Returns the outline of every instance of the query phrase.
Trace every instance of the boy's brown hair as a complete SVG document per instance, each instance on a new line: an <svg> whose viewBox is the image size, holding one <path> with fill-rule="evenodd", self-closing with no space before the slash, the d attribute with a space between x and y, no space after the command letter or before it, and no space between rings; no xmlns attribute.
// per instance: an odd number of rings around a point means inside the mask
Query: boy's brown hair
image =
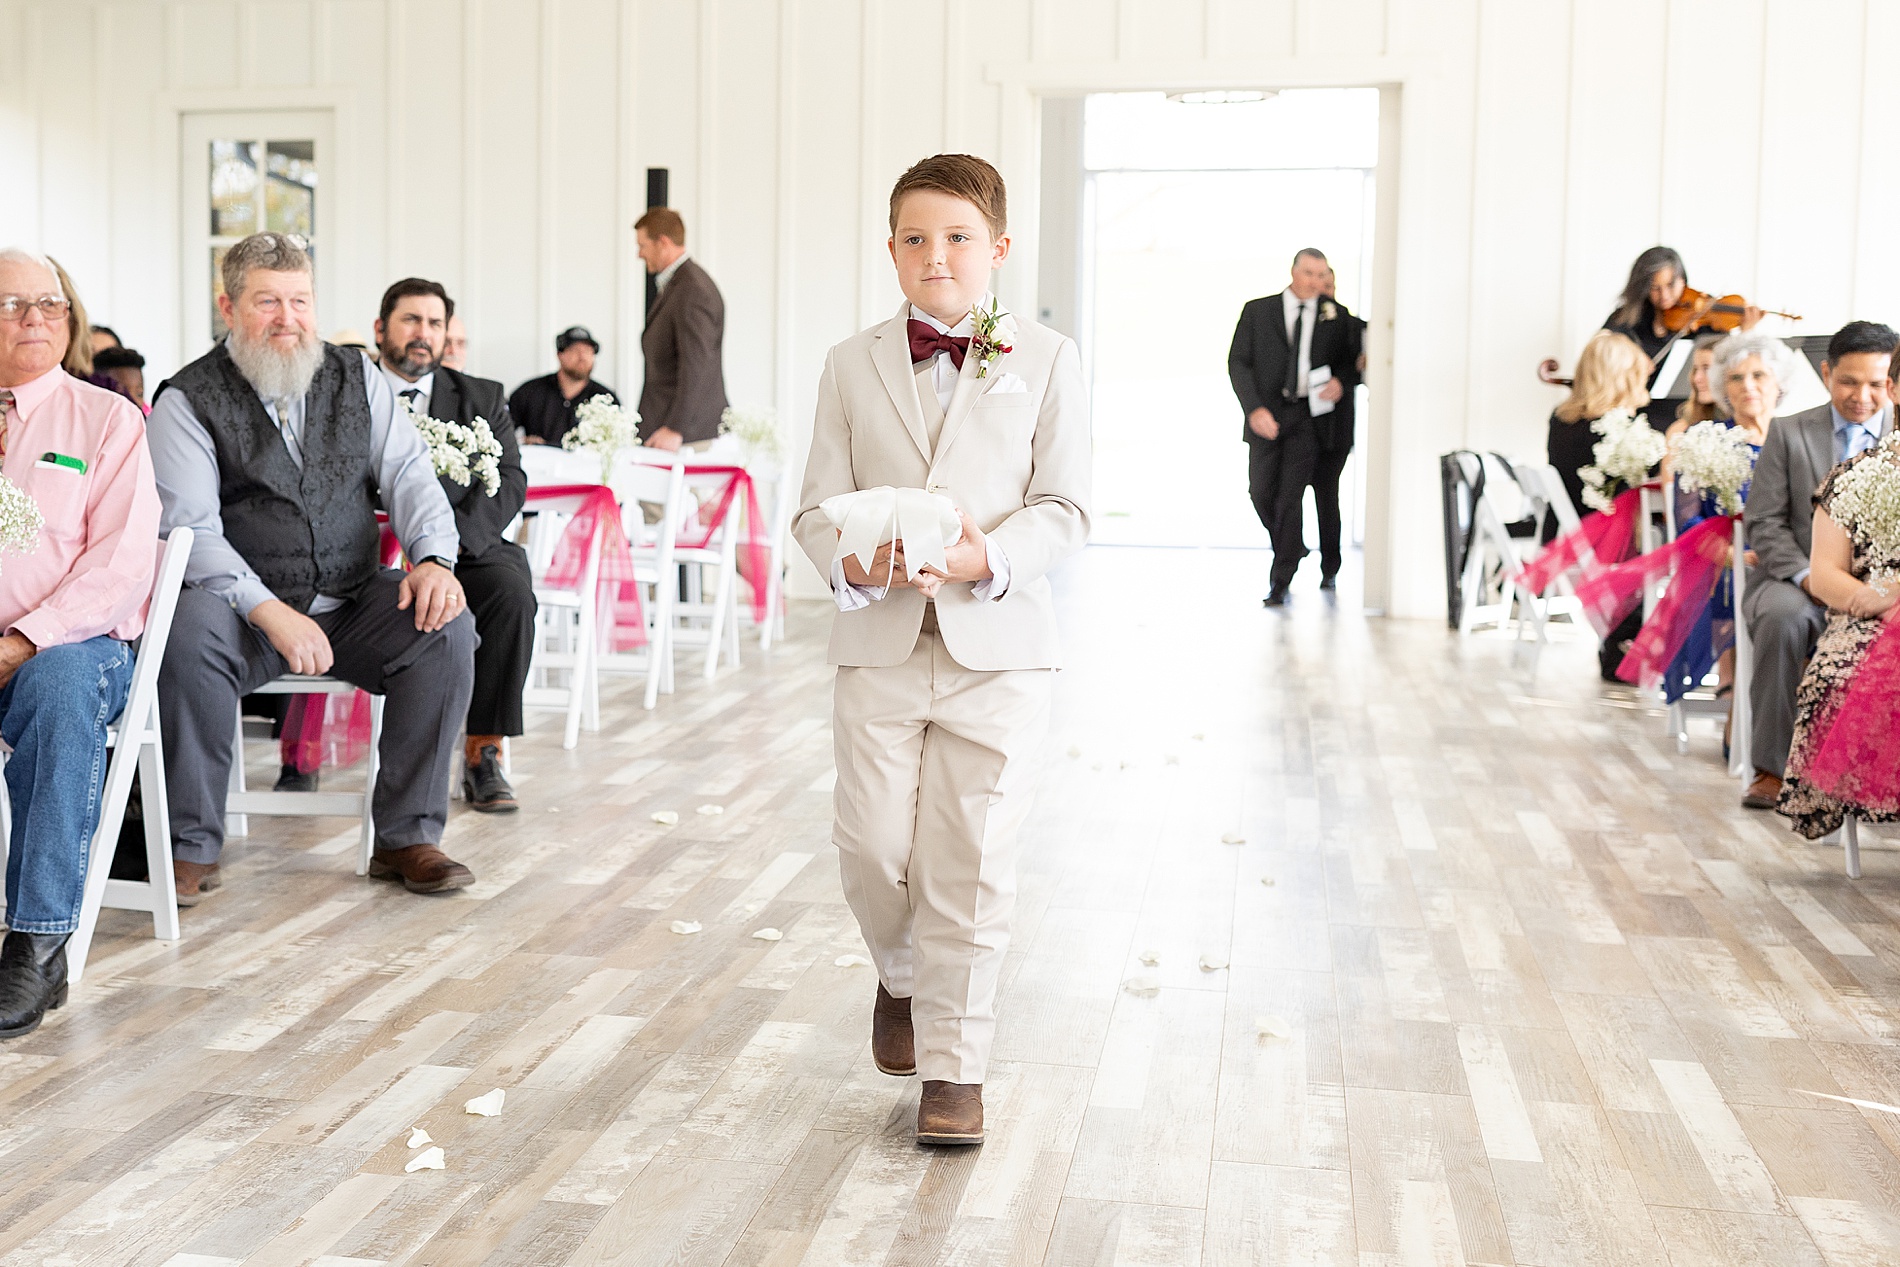
<svg viewBox="0 0 1900 1267"><path fill-rule="evenodd" d="M981 213L995 240L1005 236L1007 224L1006 188L1002 177L990 163L975 156L963 154L938 154L917 162L898 179L890 195L890 229L895 235L900 205L906 195L919 190L932 190L968 201Z"/></svg>

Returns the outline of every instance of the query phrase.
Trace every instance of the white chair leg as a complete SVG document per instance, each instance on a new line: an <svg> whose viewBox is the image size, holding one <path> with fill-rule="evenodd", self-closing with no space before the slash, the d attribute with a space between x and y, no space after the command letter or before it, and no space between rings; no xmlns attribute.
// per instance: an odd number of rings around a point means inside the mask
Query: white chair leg
<svg viewBox="0 0 1900 1267"><path fill-rule="evenodd" d="M139 764L148 875L156 908L153 912L154 937L161 940L178 940L181 935L176 901L175 880L168 814L168 797L161 744L146 745L140 755ZM152 730L157 733L156 721Z"/></svg>
<svg viewBox="0 0 1900 1267"><path fill-rule="evenodd" d="M703 670L703 677L710 682L716 675L721 652L724 648L728 617L728 603L730 598L731 570L722 568L717 581L712 602L706 654Z"/></svg>
<svg viewBox="0 0 1900 1267"><path fill-rule="evenodd" d="M237 714L228 784L228 790L232 793L244 793L247 789L244 752L244 741L242 707L240 703ZM225 822L225 837L248 836L248 816L244 814L232 814L227 812Z"/></svg>
<svg viewBox="0 0 1900 1267"><path fill-rule="evenodd" d="M1862 877L1857 817L1850 813L1844 819L1842 830L1842 840L1846 864L1846 874L1848 878L1857 880Z"/></svg>
<svg viewBox="0 0 1900 1267"><path fill-rule="evenodd" d="M365 763L365 787L363 795L362 815L357 872L359 876L367 876L375 841L375 826L373 814L373 800L380 767L380 741L382 736L384 696L371 694L371 736Z"/></svg>
<svg viewBox="0 0 1900 1267"><path fill-rule="evenodd" d="M106 882L136 767L136 759L123 755L115 745L109 756L98 822L88 846L88 864L82 883L82 895L79 920L67 943L68 981L75 985L83 979L84 967L105 891ZM129 728L122 725L119 738L123 741Z"/></svg>

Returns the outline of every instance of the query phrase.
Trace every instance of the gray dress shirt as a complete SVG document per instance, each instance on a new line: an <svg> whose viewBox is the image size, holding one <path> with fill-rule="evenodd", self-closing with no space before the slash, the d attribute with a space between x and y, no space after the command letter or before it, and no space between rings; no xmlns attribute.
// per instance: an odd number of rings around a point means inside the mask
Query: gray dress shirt
<svg viewBox="0 0 1900 1267"><path fill-rule="evenodd" d="M210 435L182 390L164 391L147 421L147 437L163 509L161 531L168 533L175 527L191 527L195 536L185 582L225 598L243 616L275 595L223 535L217 459ZM364 380L371 421L370 442L380 498L408 558L456 558L460 545L452 508L440 485L423 439L407 419L399 416L394 393L384 375L365 355ZM305 401L295 398L281 414L277 402L259 397L292 458L300 467ZM337 596L318 595L309 608L312 615L336 609L345 601Z"/></svg>

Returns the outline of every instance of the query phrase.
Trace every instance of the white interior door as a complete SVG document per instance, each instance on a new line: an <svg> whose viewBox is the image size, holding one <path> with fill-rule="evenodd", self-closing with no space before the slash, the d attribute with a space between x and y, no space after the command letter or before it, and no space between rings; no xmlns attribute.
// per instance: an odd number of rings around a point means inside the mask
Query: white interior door
<svg viewBox="0 0 1900 1267"><path fill-rule="evenodd" d="M265 231L295 234L307 240L313 257L319 313L325 310L325 239L334 226L334 118L329 110L192 113L181 115L182 265L182 360L193 360L226 332L216 309L216 298L223 290L218 268L227 249L249 234Z"/></svg>

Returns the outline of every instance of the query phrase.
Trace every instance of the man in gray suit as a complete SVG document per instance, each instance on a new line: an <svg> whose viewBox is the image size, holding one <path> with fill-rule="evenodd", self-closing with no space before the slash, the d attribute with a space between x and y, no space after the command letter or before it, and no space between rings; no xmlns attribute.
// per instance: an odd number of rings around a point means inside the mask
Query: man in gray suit
<svg viewBox="0 0 1900 1267"><path fill-rule="evenodd" d="M1749 692L1752 759L1756 773L1741 802L1748 808L1773 809L1791 744L1797 688L1826 620L1826 609L1808 590L1813 494L1834 465L1874 445L1890 426L1889 371L1899 336L1887 325L1855 320L1831 338L1821 372L1830 394L1830 403L1775 421L1768 430L1754 474L1745 513L1747 539L1759 562L1748 573L1743 605L1754 656Z"/></svg>
<svg viewBox="0 0 1900 1267"><path fill-rule="evenodd" d="M671 450L706 447L716 437L727 402L723 378L723 300L710 275L685 253L685 225L678 213L668 208L650 208L635 224L638 253L655 280L659 292L648 314L641 342L645 363L645 380L639 404L639 433L645 445Z"/></svg>

